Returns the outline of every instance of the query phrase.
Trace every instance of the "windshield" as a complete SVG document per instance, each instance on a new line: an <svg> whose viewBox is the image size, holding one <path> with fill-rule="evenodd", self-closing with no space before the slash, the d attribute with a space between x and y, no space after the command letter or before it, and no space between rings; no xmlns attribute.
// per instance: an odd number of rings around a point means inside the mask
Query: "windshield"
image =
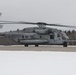
<svg viewBox="0 0 76 75"><path fill-rule="evenodd" d="M63 41L64 40L68 40L70 38L63 32L61 32L62 36Z"/></svg>

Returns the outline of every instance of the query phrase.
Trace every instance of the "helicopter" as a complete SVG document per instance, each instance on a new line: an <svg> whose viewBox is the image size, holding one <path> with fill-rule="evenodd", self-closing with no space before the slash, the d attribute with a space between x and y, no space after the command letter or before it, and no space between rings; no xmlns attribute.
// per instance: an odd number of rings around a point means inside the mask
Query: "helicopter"
<svg viewBox="0 0 76 75"><path fill-rule="evenodd" d="M12 21L0 21L0 28L2 28L4 23L4 25L7 24L26 24L31 25L29 24L34 25L38 25L38 27L28 27L21 30L18 29L14 31L2 32L0 33L0 37L1 41L0 39L0 45L25 45L23 46L28 47L28 45L35 45L35 47L38 47L40 45L63 45L63 47L67 47L68 46L68 42L69 38L63 31L53 28L51 28L51 26L61 27L65 27L76 28L76 26L72 26L57 24L49 24L44 22L40 22L34 23L35 22L30 22L18 21L20 22ZM46 26L50 26L50 27L46 27Z"/></svg>

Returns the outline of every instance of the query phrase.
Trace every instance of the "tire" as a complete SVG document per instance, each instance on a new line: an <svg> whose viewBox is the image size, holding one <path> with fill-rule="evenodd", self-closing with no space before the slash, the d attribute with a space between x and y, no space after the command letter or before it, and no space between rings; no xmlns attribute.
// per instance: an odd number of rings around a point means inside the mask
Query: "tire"
<svg viewBox="0 0 76 75"><path fill-rule="evenodd" d="M28 47L28 45L23 45L26 47Z"/></svg>
<svg viewBox="0 0 76 75"><path fill-rule="evenodd" d="M67 47L67 42L64 42L63 45L63 47Z"/></svg>
<svg viewBox="0 0 76 75"><path fill-rule="evenodd" d="M35 47L38 47L40 45L35 45Z"/></svg>

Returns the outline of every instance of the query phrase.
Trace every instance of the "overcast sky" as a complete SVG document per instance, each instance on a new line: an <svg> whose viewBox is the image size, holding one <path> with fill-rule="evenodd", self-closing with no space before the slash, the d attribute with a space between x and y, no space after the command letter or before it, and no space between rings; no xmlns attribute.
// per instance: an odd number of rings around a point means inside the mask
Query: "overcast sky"
<svg viewBox="0 0 76 75"><path fill-rule="evenodd" d="M52 23L65 24L72 25L76 25L76 0L0 0L0 12L1 12L3 13L1 17L0 16L0 20L7 20L22 21L26 21L30 22L28 21L35 22L41 22ZM20 26L16 25L10 26L11 25L6 26L6 24L3 29L2 28L2 32L4 30L9 30L13 29L22 28L26 27L28 25L24 26L26 25L18 25Z"/></svg>

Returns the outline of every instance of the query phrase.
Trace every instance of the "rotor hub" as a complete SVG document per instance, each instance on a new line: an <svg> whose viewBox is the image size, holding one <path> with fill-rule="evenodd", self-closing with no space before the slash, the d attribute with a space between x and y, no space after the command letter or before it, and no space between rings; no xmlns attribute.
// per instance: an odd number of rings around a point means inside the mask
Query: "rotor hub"
<svg viewBox="0 0 76 75"><path fill-rule="evenodd" d="M42 28L46 27L46 23L40 22L39 22L36 24L40 27L38 28Z"/></svg>

